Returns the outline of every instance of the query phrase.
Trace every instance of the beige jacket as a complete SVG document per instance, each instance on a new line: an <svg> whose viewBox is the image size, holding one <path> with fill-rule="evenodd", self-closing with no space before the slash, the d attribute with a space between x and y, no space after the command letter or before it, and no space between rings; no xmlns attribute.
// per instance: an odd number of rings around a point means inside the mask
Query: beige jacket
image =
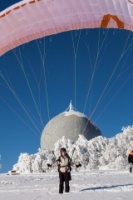
<svg viewBox="0 0 133 200"><path fill-rule="evenodd" d="M61 155L60 160L58 163L60 166L59 171L63 173L71 171L70 170L70 166L69 168L70 162L70 158L66 156L64 157L62 157Z"/></svg>

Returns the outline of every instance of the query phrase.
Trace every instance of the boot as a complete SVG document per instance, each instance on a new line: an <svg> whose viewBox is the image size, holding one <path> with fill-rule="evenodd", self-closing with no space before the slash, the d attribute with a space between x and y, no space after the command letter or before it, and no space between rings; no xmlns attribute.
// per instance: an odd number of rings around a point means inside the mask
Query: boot
<svg viewBox="0 0 133 200"><path fill-rule="evenodd" d="M132 167L130 167L130 173L132 173Z"/></svg>

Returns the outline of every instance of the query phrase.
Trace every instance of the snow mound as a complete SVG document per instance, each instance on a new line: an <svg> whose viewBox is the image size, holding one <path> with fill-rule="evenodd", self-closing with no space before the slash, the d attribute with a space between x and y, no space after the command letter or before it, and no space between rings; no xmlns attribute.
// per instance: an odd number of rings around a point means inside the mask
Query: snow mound
<svg viewBox="0 0 133 200"><path fill-rule="evenodd" d="M21 153L18 160L17 164L13 165L13 170L15 170L19 173L38 173L55 170L55 167L51 167L51 166L59 156L60 150L61 147L65 147L67 149L68 153L72 159L73 165L74 166L78 165L79 163L83 166L81 167L89 170L100 169L127 169L128 167L127 157L130 149L133 149L133 126L129 126L127 127L123 127L122 129L122 133L117 134L116 136L110 139L100 136L93 139L89 141L82 135L79 135L79 136L78 140L74 143L70 140L63 137L59 140L57 142L55 145L54 151L44 150L38 149L38 152L34 154L30 155L27 153Z"/></svg>

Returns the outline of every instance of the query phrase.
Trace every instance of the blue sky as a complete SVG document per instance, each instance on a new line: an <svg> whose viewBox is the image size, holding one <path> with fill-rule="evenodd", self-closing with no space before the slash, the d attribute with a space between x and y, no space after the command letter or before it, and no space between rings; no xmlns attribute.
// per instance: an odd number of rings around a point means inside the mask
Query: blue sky
<svg viewBox="0 0 133 200"><path fill-rule="evenodd" d="M122 126L132 125L133 114L132 110L133 94L132 90L133 80L132 60L133 50L132 48L133 36L132 32L127 31L103 29L86 29L88 30L73 31L43 38L23 45L7 53L0 58L0 70L2 74L0 78L0 137L0 153L2 156L3 172L11 169L13 164L17 162L19 154L23 152L35 153L40 145L40 136L44 126L51 118L63 111L67 108L70 100L72 100L74 105L80 112L84 112L87 116L91 117L92 121L100 128L105 137L112 137L117 133L121 132ZM10 0L10 2L4 0L0 5L0 10L2 10L18 1ZM77 50L77 58L75 63L74 50Z"/></svg>

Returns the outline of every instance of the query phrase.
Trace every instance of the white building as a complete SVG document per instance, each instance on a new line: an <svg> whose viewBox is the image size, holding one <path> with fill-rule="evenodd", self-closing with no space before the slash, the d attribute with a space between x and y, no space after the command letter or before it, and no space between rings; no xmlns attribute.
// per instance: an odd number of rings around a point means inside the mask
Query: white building
<svg viewBox="0 0 133 200"><path fill-rule="evenodd" d="M41 149L50 149L50 150L54 148L54 144L63 136L64 136L74 142L78 139L78 135L81 134L83 135L89 140L100 135L101 135L101 131L92 123L88 117L81 113L75 110L72 104L73 103L70 103L69 108L64 112L58 115L51 120L49 122L45 127L42 133L41 140Z"/></svg>

